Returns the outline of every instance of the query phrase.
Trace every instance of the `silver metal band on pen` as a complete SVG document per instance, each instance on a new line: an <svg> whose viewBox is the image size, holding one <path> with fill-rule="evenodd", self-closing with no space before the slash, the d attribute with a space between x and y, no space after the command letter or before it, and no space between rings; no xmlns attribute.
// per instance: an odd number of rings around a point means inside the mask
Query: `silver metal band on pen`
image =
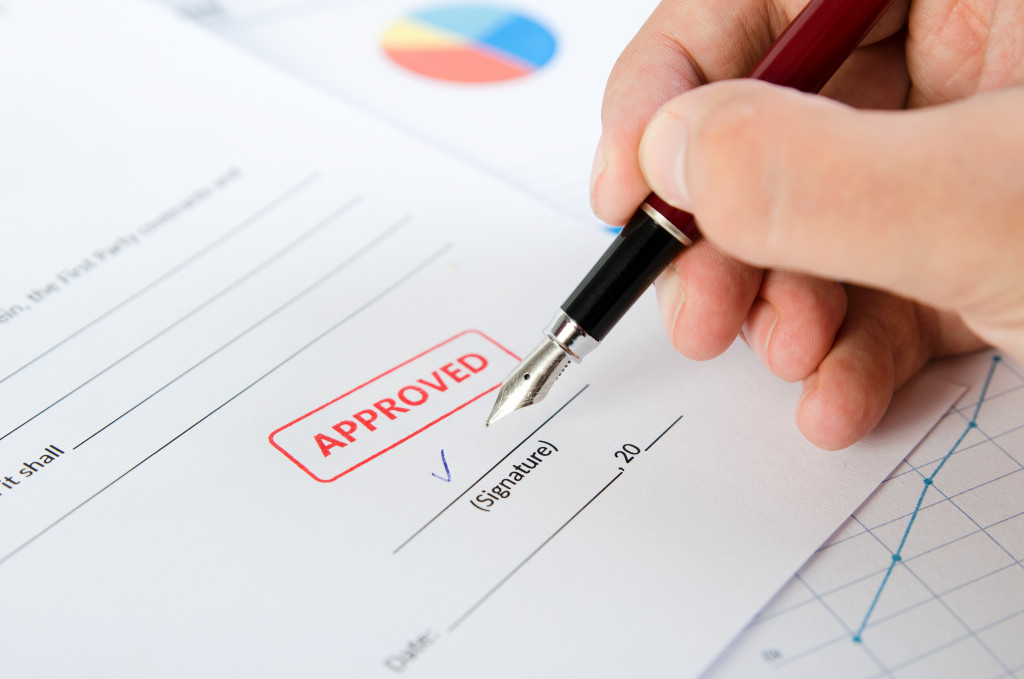
<svg viewBox="0 0 1024 679"><path fill-rule="evenodd" d="M645 201L641 205L639 209L649 216L651 219L679 241L685 246L689 247L694 241L686 235L667 218L663 215L655 208Z"/></svg>
<svg viewBox="0 0 1024 679"><path fill-rule="evenodd" d="M563 311L559 311L544 330L544 334L561 348L573 362L578 363L589 353L601 343L586 333L580 326Z"/></svg>

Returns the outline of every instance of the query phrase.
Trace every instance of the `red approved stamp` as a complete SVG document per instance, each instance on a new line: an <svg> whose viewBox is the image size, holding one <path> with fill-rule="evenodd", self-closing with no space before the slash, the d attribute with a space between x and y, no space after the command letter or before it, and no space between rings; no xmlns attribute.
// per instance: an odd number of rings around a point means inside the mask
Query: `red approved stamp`
<svg viewBox="0 0 1024 679"><path fill-rule="evenodd" d="M425 430L498 388L506 375L520 360L516 355L479 331L469 330L433 347L368 381L269 434L271 444L317 481L331 482L404 443Z"/></svg>

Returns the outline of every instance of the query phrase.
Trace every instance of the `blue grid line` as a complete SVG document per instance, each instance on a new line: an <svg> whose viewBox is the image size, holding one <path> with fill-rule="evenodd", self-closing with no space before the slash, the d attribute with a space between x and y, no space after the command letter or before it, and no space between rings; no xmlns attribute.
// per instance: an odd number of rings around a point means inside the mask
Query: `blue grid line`
<svg viewBox="0 0 1024 679"><path fill-rule="evenodd" d="M971 430L977 428L977 418L984 402L994 373L997 366L1001 361L1001 357L997 355L993 357L978 400L972 416L964 430L933 472L923 480L923 487L899 544L896 550L892 553L892 557L881 583L873 598L859 627L851 639L856 643L861 643L863 633L896 565L902 561L902 552L929 489L934 484L934 479Z"/></svg>

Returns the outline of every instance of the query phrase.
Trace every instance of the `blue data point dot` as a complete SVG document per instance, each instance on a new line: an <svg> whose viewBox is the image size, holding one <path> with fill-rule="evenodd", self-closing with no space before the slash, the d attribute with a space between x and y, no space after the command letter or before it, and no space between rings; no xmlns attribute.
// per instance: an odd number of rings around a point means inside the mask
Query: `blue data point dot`
<svg viewBox="0 0 1024 679"><path fill-rule="evenodd" d="M933 484L933 480L931 478L928 478L924 479L924 483L927 487L928 486Z"/></svg>
<svg viewBox="0 0 1024 679"><path fill-rule="evenodd" d="M1002 357L999 355L997 355L992 358L993 362L998 362L1002 360Z"/></svg>
<svg viewBox="0 0 1024 679"><path fill-rule="evenodd" d="M898 554L893 554L892 556L892 560L895 562L897 562L901 561L901 556Z"/></svg>
<svg viewBox="0 0 1024 679"><path fill-rule="evenodd" d="M978 426L976 422L975 421L971 421L968 425L968 428L975 428Z"/></svg>
<svg viewBox="0 0 1024 679"><path fill-rule="evenodd" d="M861 643L862 641L861 637L858 635L856 635L852 637L852 641L855 643Z"/></svg>

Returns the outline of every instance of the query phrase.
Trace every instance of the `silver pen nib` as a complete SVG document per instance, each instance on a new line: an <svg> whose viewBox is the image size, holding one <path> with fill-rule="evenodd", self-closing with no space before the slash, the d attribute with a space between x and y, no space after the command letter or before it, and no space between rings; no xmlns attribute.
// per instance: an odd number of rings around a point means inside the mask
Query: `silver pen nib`
<svg viewBox="0 0 1024 679"><path fill-rule="evenodd" d="M570 362L578 362L598 345L599 341L592 337L560 309L544 331L545 339L506 377L499 390L496 402L486 422L486 427L508 414L543 399Z"/></svg>
<svg viewBox="0 0 1024 679"><path fill-rule="evenodd" d="M485 426L489 426L494 422L512 412L540 401L546 396L554 382L562 373L572 360L571 355L552 339L546 338L506 377L499 390L497 399L487 420Z"/></svg>

